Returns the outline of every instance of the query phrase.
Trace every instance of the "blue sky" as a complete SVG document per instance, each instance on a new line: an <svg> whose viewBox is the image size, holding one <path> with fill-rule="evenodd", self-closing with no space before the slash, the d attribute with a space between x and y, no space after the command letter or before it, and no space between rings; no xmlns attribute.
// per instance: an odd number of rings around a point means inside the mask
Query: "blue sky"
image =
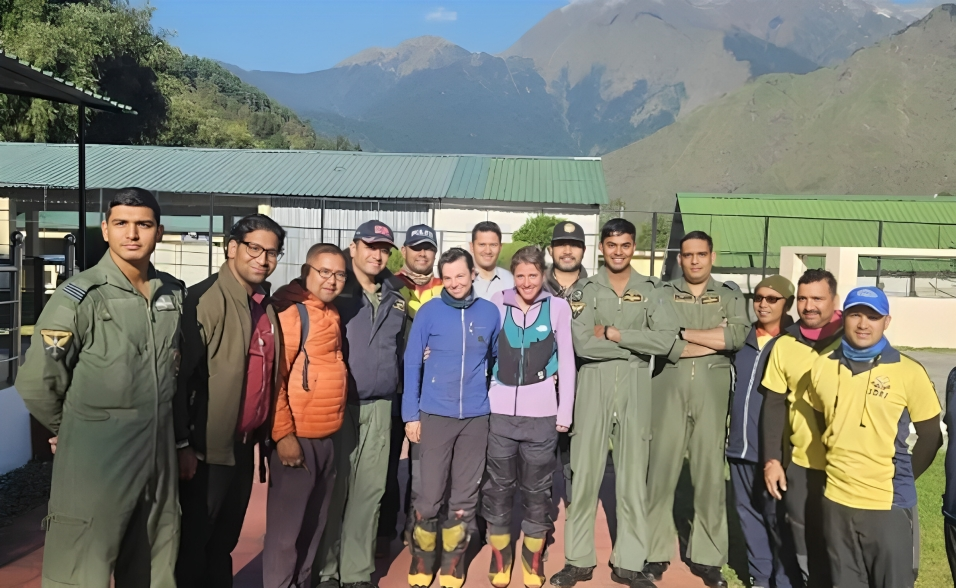
<svg viewBox="0 0 956 588"><path fill-rule="evenodd" d="M550 11L567 4L567 0L442 0L432 2L408 0L150 0L154 10L153 25L176 33L171 41L187 53L228 62L247 69L305 72L328 68L345 58L370 46L393 46L409 38L424 35L441 36L469 50L496 53L504 50Z"/></svg>

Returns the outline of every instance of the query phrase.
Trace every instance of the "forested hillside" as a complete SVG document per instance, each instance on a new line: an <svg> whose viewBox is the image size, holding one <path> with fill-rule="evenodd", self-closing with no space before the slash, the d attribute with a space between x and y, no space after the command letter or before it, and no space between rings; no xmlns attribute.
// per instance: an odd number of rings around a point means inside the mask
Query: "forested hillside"
<svg viewBox="0 0 956 588"><path fill-rule="evenodd" d="M87 141L96 143L195 146L231 148L310 149L358 149L345 139L317 136L311 126L258 89L244 82L212 60L185 55L169 41L168 33L151 27L152 7L136 8L121 0L0 0L0 48L82 87L102 93L139 111L137 116L89 113ZM76 107L0 94L0 141L74 142L77 137Z"/></svg>

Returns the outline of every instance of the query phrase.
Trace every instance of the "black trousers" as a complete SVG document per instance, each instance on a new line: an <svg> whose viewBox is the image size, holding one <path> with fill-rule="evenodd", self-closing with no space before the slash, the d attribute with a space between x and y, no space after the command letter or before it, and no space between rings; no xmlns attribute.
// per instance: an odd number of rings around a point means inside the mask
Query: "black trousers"
<svg viewBox="0 0 956 588"><path fill-rule="evenodd" d="M952 577L956 584L956 522L944 516L944 531L947 555Z"/></svg>
<svg viewBox="0 0 956 588"><path fill-rule="evenodd" d="M436 519L445 502L445 491L450 482L450 494L447 500L448 519L443 526L451 527L463 522L468 524L475 518L481 481L485 467L489 420L488 416L459 419L421 413L420 466L421 482L414 506L418 516L425 520Z"/></svg>
<svg viewBox="0 0 956 588"><path fill-rule="evenodd" d="M831 573L835 586L842 588L912 588L915 582L913 548L913 523L911 510L897 507L884 511L855 509L824 498L823 503L824 524L831 564Z"/></svg>
<svg viewBox="0 0 956 588"><path fill-rule="evenodd" d="M263 560L263 588L310 588L314 558L325 527L336 474L335 451L332 438L314 439L298 438L304 458L302 467L283 466L276 450L272 449L269 458L270 479L267 502L267 524L262 559Z"/></svg>
<svg viewBox="0 0 956 588"><path fill-rule="evenodd" d="M524 509L522 530L526 537L544 538L553 526L551 515L551 493L554 469L554 457L558 439L558 434L555 427L557 417L528 417L491 414L489 424L486 475L482 488L481 511L490 528L491 534L510 534L511 523L515 492L520 488Z"/></svg>
<svg viewBox="0 0 956 588"><path fill-rule="evenodd" d="M772 578L775 588L790 588L794 586L802 586L803 582L793 546L792 534L787 524L784 504L774 499L767 490L760 464L738 459L728 459L736 509L747 548L749 570L754 586L770 587Z"/></svg>
<svg viewBox="0 0 956 588"><path fill-rule="evenodd" d="M788 521L792 531L797 559L808 588L829 588L833 585L831 579L829 557L823 526L823 516L822 508L826 483L826 472L810 469L791 463L787 468L787 491L784 496Z"/></svg>
<svg viewBox="0 0 956 588"><path fill-rule="evenodd" d="M254 442L237 442L234 449L235 466L211 465L200 460L194 479L180 482L180 502L182 513L180 549L176 566L177 588L232 588L233 576L231 552L237 545L254 482Z"/></svg>

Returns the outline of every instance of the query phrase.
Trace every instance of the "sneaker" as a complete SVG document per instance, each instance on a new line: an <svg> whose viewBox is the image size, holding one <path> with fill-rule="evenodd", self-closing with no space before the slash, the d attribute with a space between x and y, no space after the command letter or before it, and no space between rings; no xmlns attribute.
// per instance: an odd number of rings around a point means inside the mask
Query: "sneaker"
<svg viewBox="0 0 956 588"><path fill-rule="evenodd" d="M570 588L580 581L588 581L592 579L594 567L588 567L584 568L573 566L568 564L560 571L552 576L550 580L550 584L559 588Z"/></svg>
<svg viewBox="0 0 956 588"><path fill-rule="evenodd" d="M643 573L654 581L661 581L663 574L669 567L669 562L647 562L643 569Z"/></svg>
<svg viewBox="0 0 956 588"><path fill-rule="evenodd" d="M727 588L728 584L721 572L721 568L716 566L709 566L698 564L691 562L689 566L691 572L703 580L704 584L710 588Z"/></svg>

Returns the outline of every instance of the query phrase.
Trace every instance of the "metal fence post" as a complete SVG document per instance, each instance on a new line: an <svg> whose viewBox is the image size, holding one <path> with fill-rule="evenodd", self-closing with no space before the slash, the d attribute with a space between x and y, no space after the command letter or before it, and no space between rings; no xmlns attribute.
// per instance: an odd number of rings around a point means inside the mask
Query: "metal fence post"
<svg viewBox="0 0 956 588"><path fill-rule="evenodd" d="M652 213L652 218L650 258L650 276L655 276L656 248L656 242L658 226L658 212Z"/></svg>
<svg viewBox="0 0 956 588"><path fill-rule="evenodd" d="M22 353L21 346L21 320L22 309L21 274L23 267L23 235L18 231L14 231L11 236L12 249L11 254L11 260L14 270L11 274L10 289L13 303L9 305L11 309L10 325L11 343L11 357L9 374L11 383L15 382Z"/></svg>
<svg viewBox="0 0 956 588"><path fill-rule="evenodd" d="M877 259L876 276L876 287L880 288L879 287L881 275L882 263L882 257L878 255ZM883 247L883 220L880 220L878 226L878 242L877 247Z"/></svg>
<svg viewBox="0 0 956 588"><path fill-rule="evenodd" d="M762 279L766 278L768 257L769 226L770 220L770 216L765 217L765 222L763 240L762 267Z"/></svg>
<svg viewBox="0 0 956 588"><path fill-rule="evenodd" d="M64 255L65 277L68 279L73 276L75 272L76 252L76 236L72 234L67 234L64 238Z"/></svg>

